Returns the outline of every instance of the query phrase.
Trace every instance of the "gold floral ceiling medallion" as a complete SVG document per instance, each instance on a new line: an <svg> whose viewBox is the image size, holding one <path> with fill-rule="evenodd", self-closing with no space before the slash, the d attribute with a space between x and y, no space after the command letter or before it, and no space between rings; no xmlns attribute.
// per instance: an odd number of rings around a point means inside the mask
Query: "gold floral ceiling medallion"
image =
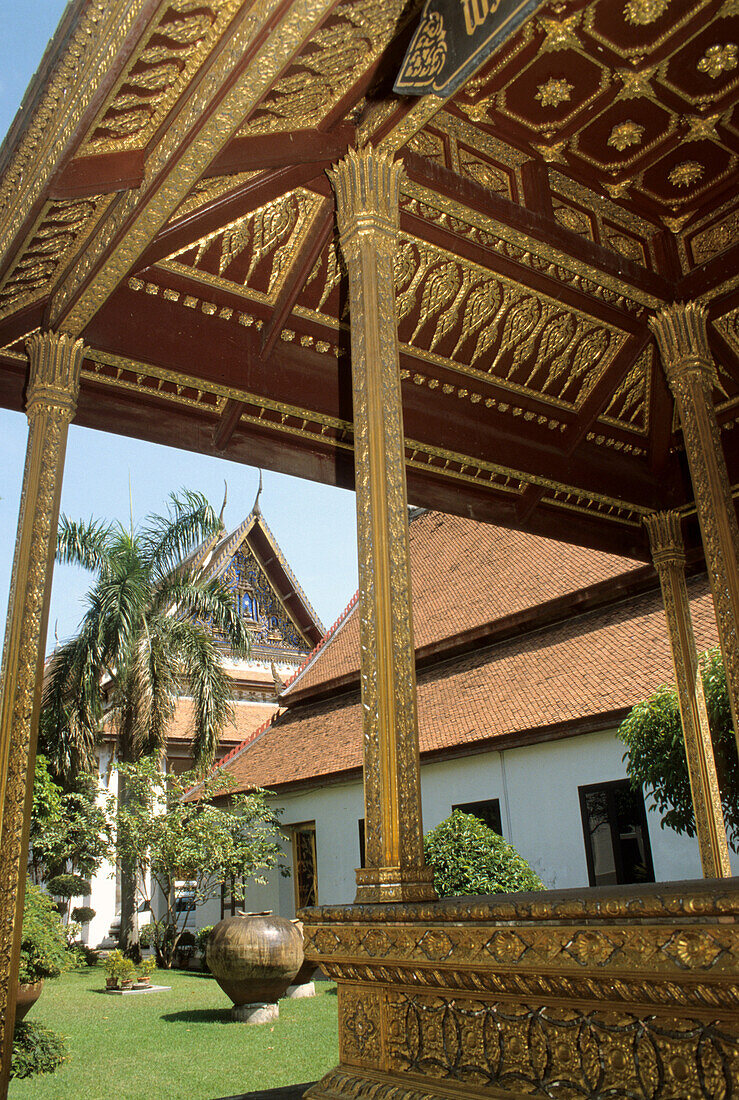
<svg viewBox="0 0 739 1100"><path fill-rule="evenodd" d="M639 25L647 25L657 20L668 8L670 0L627 0L624 9L624 17L628 23Z"/></svg>
<svg viewBox="0 0 739 1100"><path fill-rule="evenodd" d="M570 100L573 87L568 81L562 78L556 78L552 77L545 82L538 86L537 94L535 98L540 101L542 107L557 107L560 103L565 102Z"/></svg>
<svg viewBox="0 0 739 1100"><path fill-rule="evenodd" d="M645 127L630 120L626 120L618 124L613 127L609 136L607 144L614 147L620 152L622 152L632 145L637 145L641 144Z"/></svg>
<svg viewBox="0 0 739 1100"><path fill-rule="evenodd" d="M714 45L709 48L697 65L698 71L703 72L713 79L719 78L723 72L735 69L738 63L737 56L738 46L732 42L724 45Z"/></svg>
<svg viewBox="0 0 739 1100"><path fill-rule="evenodd" d="M704 168L698 161L684 161L674 167L669 174L668 178L671 184L676 187L688 187L700 180L704 173Z"/></svg>

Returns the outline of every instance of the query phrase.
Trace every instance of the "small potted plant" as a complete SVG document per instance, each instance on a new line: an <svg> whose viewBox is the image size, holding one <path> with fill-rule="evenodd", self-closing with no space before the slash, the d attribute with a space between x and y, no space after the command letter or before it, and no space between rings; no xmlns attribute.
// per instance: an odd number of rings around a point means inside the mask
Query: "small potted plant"
<svg viewBox="0 0 739 1100"><path fill-rule="evenodd" d="M110 990L117 990L120 986L120 979L121 965L125 961L122 951L117 949L110 952L104 960L104 968L106 972L106 988Z"/></svg>
<svg viewBox="0 0 739 1100"><path fill-rule="evenodd" d="M133 960L124 957L120 967L120 986L121 990L125 991L133 989L134 983L136 979L136 967Z"/></svg>
<svg viewBox="0 0 739 1100"><path fill-rule="evenodd" d="M134 985L134 989L147 989L151 988L150 981L151 977L156 965L156 959L152 956L143 958L137 969L137 980Z"/></svg>

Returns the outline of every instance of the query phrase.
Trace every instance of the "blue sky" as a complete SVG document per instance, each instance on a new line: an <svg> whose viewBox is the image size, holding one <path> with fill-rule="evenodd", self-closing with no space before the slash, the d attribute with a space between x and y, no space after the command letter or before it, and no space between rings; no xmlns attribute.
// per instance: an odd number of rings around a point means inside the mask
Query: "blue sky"
<svg viewBox="0 0 739 1100"><path fill-rule="evenodd" d="M183 486L201 491L219 508L223 497L225 479L228 483L227 527L235 527L251 509L258 485L258 471L246 466L72 426L70 430L61 509L74 518L103 517L128 522L130 480L135 520L163 508L166 494ZM356 523L353 493L266 471L261 502L263 514L313 606L328 628L356 590ZM0 139L7 132L26 89L65 8L64 0L0 0ZM0 608L5 609L11 572L27 434L25 415L0 410ZM65 566L55 571L48 643L52 647L56 628L60 640L74 631L82 611L81 599L89 583L86 575Z"/></svg>

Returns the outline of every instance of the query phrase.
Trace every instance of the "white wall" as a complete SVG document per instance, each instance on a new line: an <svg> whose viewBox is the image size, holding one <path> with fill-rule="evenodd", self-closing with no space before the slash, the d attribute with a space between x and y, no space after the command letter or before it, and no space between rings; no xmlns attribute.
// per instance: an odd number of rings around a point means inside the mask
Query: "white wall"
<svg viewBox="0 0 739 1100"><path fill-rule="evenodd" d="M91 895L84 903L95 909L96 915L91 922L83 927L81 939L90 946L96 946L106 939L112 922L116 916L116 891L115 864L105 861L91 881ZM113 751L111 746L105 744L99 751L99 783L101 790L98 801L102 803L106 793L116 795L118 783L117 774L111 767Z"/></svg>
<svg viewBox="0 0 739 1100"><path fill-rule="evenodd" d="M500 800L503 833L536 870L548 888L588 887L588 879L578 787L625 778L624 747L611 730L500 752L493 751L452 760L426 764L422 768L423 823L425 832L448 816L453 804L496 798ZM364 817L363 794L361 782L327 785L322 788L276 798L275 803L283 808L283 825L316 821L319 904L344 904L353 902L355 891L354 869L359 865L358 819ZM659 815L650 810L647 820L656 881L701 878L697 841L660 827ZM270 908L289 918L295 914L293 880L273 876L270 885L249 890L244 909ZM219 909L207 920L198 918L198 926L219 919ZM732 855L733 872L739 875L739 856Z"/></svg>

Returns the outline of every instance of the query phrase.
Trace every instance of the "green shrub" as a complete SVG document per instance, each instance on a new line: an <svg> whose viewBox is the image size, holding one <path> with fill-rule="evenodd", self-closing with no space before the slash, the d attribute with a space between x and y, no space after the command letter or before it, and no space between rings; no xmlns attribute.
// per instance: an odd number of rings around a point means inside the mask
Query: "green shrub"
<svg viewBox="0 0 739 1100"><path fill-rule="evenodd" d="M212 925L208 925L198 930L195 937L197 950L198 949L204 956L207 948L207 943L214 926Z"/></svg>
<svg viewBox="0 0 739 1100"><path fill-rule="evenodd" d="M425 860L434 869L434 885L440 897L500 893L544 889L542 882L529 865L509 843L475 817L457 810L424 837Z"/></svg>
<svg viewBox="0 0 739 1100"><path fill-rule="evenodd" d="M75 874L63 873L48 879L46 883L47 889L52 896L66 899L87 896L91 893L91 884L89 880Z"/></svg>
<svg viewBox="0 0 739 1100"><path fill-rule="evenodd" d="M83 906L81 907L76 907L72 910L71 917L73 921L82 924L90 922L96 914L96 910L90 907Z"/></svg>
<svg viewBox="0 0 739 1100"><path fill-rule="evenodd" d="M17 1024L14 1032L10 1071L10 1078L27 1078L36 1074L53 1072L69 1058L63 1038L45 1027L35 1022L23 1022Z"/></svg>
<svg viewBox="0 0 739 1100"><path fill-rule="evenodd" d="M149 923L140 927L139 932L139 944L141 948L148 948L152 947L154 943L155 927L155 923Z"/></svg>
<svg viewBox="0 0 739 1100"><path fill-rule="evenodd" d="M26 887L22 935L19 979L21 983L32 983L44 978L53 978L69 967L71 961L67 948L67 939L55 905L40 888L29 882Z"/></svg>

